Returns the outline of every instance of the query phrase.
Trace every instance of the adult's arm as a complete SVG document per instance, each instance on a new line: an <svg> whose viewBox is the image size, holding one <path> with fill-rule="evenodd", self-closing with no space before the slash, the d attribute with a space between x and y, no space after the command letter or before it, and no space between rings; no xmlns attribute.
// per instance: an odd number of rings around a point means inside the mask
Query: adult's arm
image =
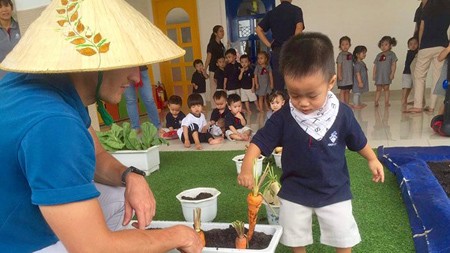
<svg viewBox="0 0 450 253"><path fill-rule="evenodd" d="M300 22L296 24L296 27L294 35L296 35L301 34L304 29L304 25L303 22Z"/></svg>
<svg viewBox="0 0 450 253"><path fill-rule="evenodd" d="M266 36L264 31L263 28L258 25L256 28L256 32L260 40L269 48L271 48L271 43Z"/></svg>
<svg viewBox="0 0 450 253"><path fill-rule="evenodd" d="M125 197L125 213L123 223L125 225L129 223L133 215L133 209L136 214L138 221L138 228L143 229L151 222L155 214L156 204L153 194L145 178L140 175L129 172L125 180L126 184ZM122 174L127 168L117 160L103 148L93 128L90 126L89 131L94 142L96 162L96 167L94 180L99 183L114 186L122 186L121 179Z"/></svg>
<svg viewBox="0 0 450 253"><path fill-rule="evenodd" d="M208 70L210 62L211 62L212 55L211 52L207 52L207 54L205 62L205 70Z"/></svg>
<svg viewBox="0 0 450 253"><path fill-rule="evenodd" d="M420 48L421 43L424 30L424 20L421 20L419 28L418 36L419 48Z"/></svg>
<svg viewBox="0 0 450 253"><path fill-rule="evenodd" d="M84 253L89 252L166 252L177 247L185 252L200 252L202 248L198 236L193 229L186 226L176 226L165 229L149 230L141 230L135 229L112 232L107 228L100 205L97 199L92 199L83 201L59 205L45 206L39 207L44 217L50 226L69 252L80 252Z"/></svg>

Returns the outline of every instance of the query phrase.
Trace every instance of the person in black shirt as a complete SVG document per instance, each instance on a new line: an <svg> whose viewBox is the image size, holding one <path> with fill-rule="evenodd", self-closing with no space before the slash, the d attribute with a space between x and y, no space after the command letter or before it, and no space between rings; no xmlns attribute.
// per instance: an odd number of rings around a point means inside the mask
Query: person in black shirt
<svg viewBox="0 0 450 253"><path fill-rule="evenodd" d="M226 90L227 94L227 95L234 94L238 94L239 96L240 83L238 78L240 73L241 64L236 61L237 55L235 48L231 48L226 51L225 56L228 62L228 63L225 68L224 89Z"/></svg>
<svg viewBox="0 0 450 253"><path fill-rule="evenodd" d="M182 101L181 97L176 95L173 95L169 97L168 102L168 107L169 111L166 115L166 129L162 129L166 132L163 134L163 138L170 139L174 139L178 138L177 133L177 129L181 128L181 123L185 115L181 110L182 105Z"/></svg>
<svg viewBox="0 0 450 253"><path fill-rule="evenodd" d="M220 25L215 25L211 34L209 42L207 46L207 56L205 62L205 66L208 70L209 67L210 92L210 96L212 97L216 89L216 82L214 81L215 77L215 73L218 68L216 64L219 58L224 57L225 47L221 41L224 36L224 28ZM214 103L211 98L212 108L214 108Z"/></svg>
<svg viewBox="0 0 450 253"><path fill-rule="evenodd" d="M403 106L407 106L407 100L412 88L413 83L411 73L411 64L415 57L418 51L418 41L416 37L413 37L408 40L408 48L402 79L402 97L401 101Z"/></svg>
<svg viewBox="0 0 450 253"><path fill-rule="evenodd" d="M225 72L224 72L226 64L225 58L226 57L222 56L217 59L217 63L216 64L218 68L215 70L213 78L216 85L216 91L223 91L224 89L224 84ZM215 94L215 93L216 92L212 93ZM214 104L213 107L214 109Z"/></svg>
<svg viewBox="0 0 450 253"><path fill-rule="evenodd" d="M240 88L241 97L241 101L245 103L247 113L250 114L252 113L250 109L250 102L254 102L257 98L255 92L255 85L254 72L252 68L250 66L250 60L248 56L248 55L243 54L240 58L240 60L242 67L240 70L239 78L240 82L241 90Z"/></svg>
<svg viewBox="0 0 450 253"><path fill-rule="evenodd" d="M291 37L294 35L300 34L304 29L304 22L302 9L291 4L292 0L281 0L281 4L276 7L267 13L263 19L258 25L256 29L256 33L260 39L267 47L272 49L271 57L272 63L274 87L275 90L285 90L285 85L284 79L279 72L279 57L282 45ZM273 41L271 42L266 38L265 32L269 30L272 32Z"/></svg>
<svg viewBox="0 0 450 253"><path fill-rule="evenodd" d="M209 77L204 68L202 60L198 59L194 60L193 65L196 70L193 74L192 77L191 82L193 86L193 93L197 93L201 95L203 99L203 106L207 105L206 104L206 95L205 97L206 89L206 83L205 79L208 79Z"/></svg>

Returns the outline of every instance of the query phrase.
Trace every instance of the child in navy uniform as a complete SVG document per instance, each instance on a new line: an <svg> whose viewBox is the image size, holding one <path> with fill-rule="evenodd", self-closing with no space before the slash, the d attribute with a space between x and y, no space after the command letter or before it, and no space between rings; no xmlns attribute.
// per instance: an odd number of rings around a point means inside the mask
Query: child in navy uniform
<svg viewBox="0 0 450 253"><path fill-rule="evenodd" d="M401 101L403 106L407 106L407 100L412 88L413 84L413 82L411 72L411 64L415 57L418 51L418 39L415 37L411 37L408 41L407 43L408 47L407 55L406 56L402 79L402 96Z"/></svg>
<svg viewBox="0 0 450 253"><path fill-rule="evenodd" d="M276 146L283 146L281 185L283 186L278 194L281 200L279 223L287 233L283 233L280 243L293 248L293 252L305 252L305 247L313 243L312 228L312 215L317 214L321 232L320 239L322 244L334 247L341 252L351 252L351 247L362 241L352 211L350 180L345 156L346 148L357 152L367 160L375 182L384 182L384 173L382 165L369 145L365 136L354 116L350 107L339 101L331 91L336 82L336 78L332 43L328 37L319 33L303 33L290 39L284 44L280 59L280 70L286 81L286 87L290 98L288 104L275 113L254 136L246 152L238 179L239 184L248 188L254 185L252 170L254 160L261 154L269 156Z"/></svg>
<svg viewBox="0 0 450 253"><path fill-rule="evenodd" d="M210 127L209 132L214 136L222 136L225 132L225 124L224 120L225 116L229 111L227 105L227 96L226 92L222 90L219 90L214 93L213 98L215 104L215 108L212 110L210 118Z"/></svg>
<svg viewBox="0 0 450 253"><path fill-rule="evenodd" d="M168 107L169 111L166 115L166 128L164 129L163 138L168 139L174 139L178 138L177 134L177 130L181 127L181 123L185 115L181 110L182 102L181 96L173 95L169 97L168 102Z"/></svg>
<svg viewBox="0 0 450 253"><path fill-rule="evenodd" d="M224 90L224 84L225 72L224 72L226 64L224 56L220 56L217 60L217 64L216 62L217 67L218 67L214 73L214 80L216 83L216 91L219 91Z"/></svg>
<svg viewBox="0 0 450 253"><path fill-rule="evenodd" d="M228 62L224 70L225 77L224 80L224 90L226 90L227 94L227 95L234 94L238 94L239 96L240 83L238 77L239 79L240 70L242 66L241 65L241 64L236 61L236 51L234 48L230 48L225 52L225 56Z"/></svg>
<svg viewBox="0 0 450 253"><path fill-rule="evenodd" d="M207 105L206 104L206 94L205 96L206 90L206 82L205 80L209 78L209 77L204 68L202 60L198 59L194 60L193 65L196 71L194 72L192 76L191 83L193 86L193 93L195 93L200 94L202 98L204 103L203 106Z"/></svg>
<svg viewBox="0 0 450 253"><path fill-rule="evenodd" d="M181 125L182 127L177 130L177 133L180 139L184 144L187 149L191 146L191 143L195 143L195 148L201 151L202 147L200 143L207 142L212 145L221 143L223 140L223 138L215 138L207 131L209 126L206 121L206 119L202 111L204 102L200 94L194 93L190 95L187 102L190 109L190 113L183 119Z"/></svg>
<svg viewBox="0 0 450 253"><path fill-rule="evenodd" d="M227 102L229 111L225 116L225 127L226 129L225 136L230 140L249 141L252 131L249 127L246 126L247 122L244 114L241 112L242 108L242 104L240 96L236 94L232 94L228 96Z"/></svg>
<svg viewBox="0 0 450 253"><path fill-rule="evenodd" d="M241 65L242 67L240 70L239 78L240 84L241 89L240 90L241 101L245 103L246 109L247 114L251 114L250 106L250 102L254 102L257 98L255 92L255 85L254 72L252 68L250 66L250 61L248 55L243 54L240 58Z"/></svg>

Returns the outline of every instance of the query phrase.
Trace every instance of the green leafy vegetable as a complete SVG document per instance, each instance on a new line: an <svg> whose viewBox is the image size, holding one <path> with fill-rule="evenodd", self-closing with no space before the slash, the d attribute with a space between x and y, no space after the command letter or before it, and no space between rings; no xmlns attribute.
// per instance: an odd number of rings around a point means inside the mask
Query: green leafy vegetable
<svg viewBox="0 0 450 253"><path fill-rule="evenodd" d="M139 135L137 131L131 128L130 123L125 122L120 126L114 123L113 123L110 130L102 132L98 131L96 133L102 145L107 151L128 150L144 150L149 148L152 146L164 144L168 145L168 143L165 139L158 137L158 130L151 122L146 122L141 125L141 132Z"/></svg>

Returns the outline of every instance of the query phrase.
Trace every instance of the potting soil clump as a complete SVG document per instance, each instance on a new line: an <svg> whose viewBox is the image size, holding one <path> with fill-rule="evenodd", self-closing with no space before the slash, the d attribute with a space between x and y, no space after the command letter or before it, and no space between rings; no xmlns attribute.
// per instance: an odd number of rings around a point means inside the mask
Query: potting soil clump
<svg viewBox="0 0 450 253"><path fill-rule="evenodd" d="M217 248L235 248L235 240L237 236L236 230L231 226L226 229L215 229L204 231L206 240L206 247ZM268 235L264 233L255 231L253 235L252 239L249 244L249 249L264 249L268 247L272 239L272 235ZM245 229L247 234L248 229Z"/></svg>
<svg viewBox="0 0 450 253"><path fill-rule="evenodd" d="M180 197L184 200L200 200L209 198L213 197L213 195L209 193L205 192L202 192L200 193L195 197L194 198L186 196L185 196Z"/></svg>

